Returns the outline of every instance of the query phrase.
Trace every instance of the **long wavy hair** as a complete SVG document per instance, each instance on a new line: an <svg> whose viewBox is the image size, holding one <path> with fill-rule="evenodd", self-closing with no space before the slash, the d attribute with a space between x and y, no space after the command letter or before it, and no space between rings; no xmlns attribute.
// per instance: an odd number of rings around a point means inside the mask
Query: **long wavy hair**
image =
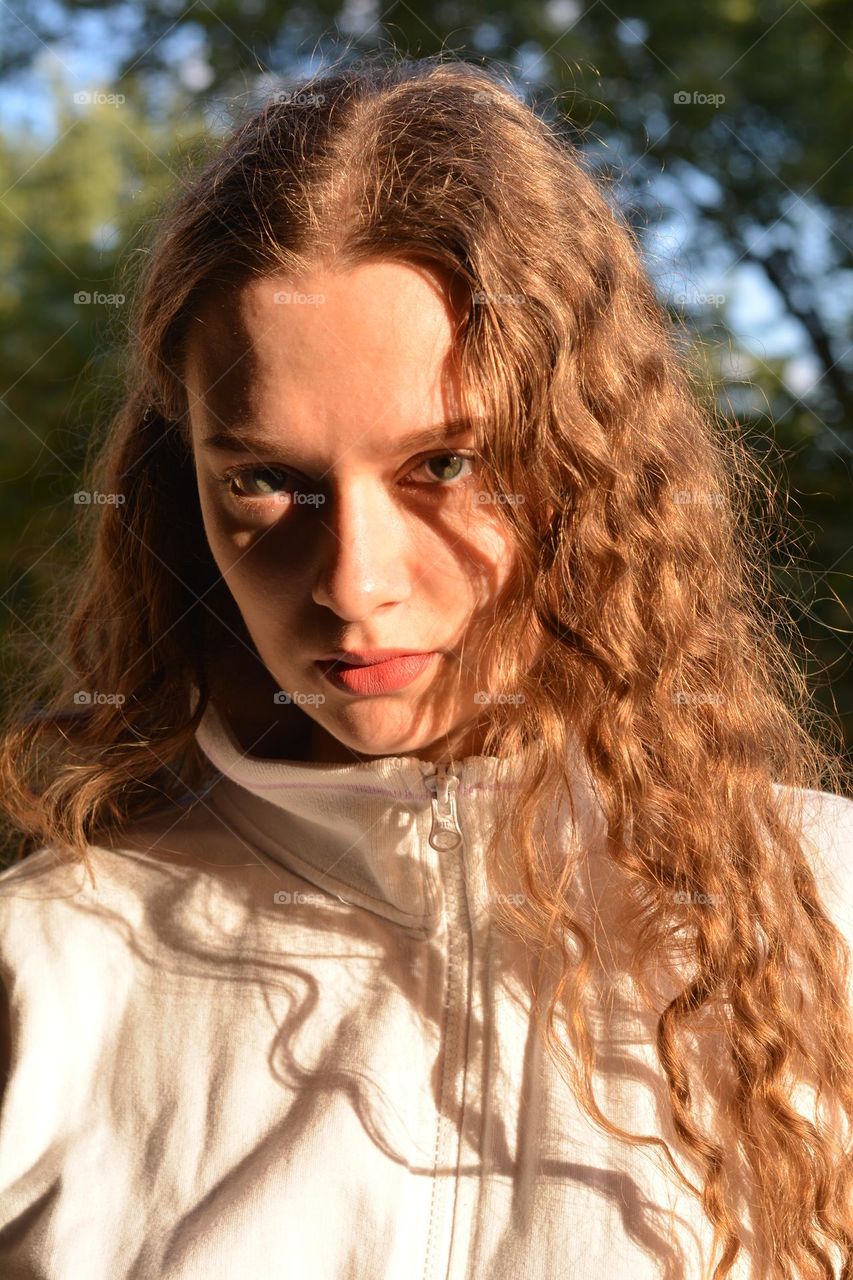
<svg viewBox="0 0 853 1280"><path fill-rule="evenodd" d="M849 1126L853 1111L848 948L819 894L793 798L809 790L843 791L847 775L794 656L783 603L773 594L761 502L771 496L762 465L711 403L698 357L656 298L630 228L564 126L521 101L501 73L446 56L410 60L386 55L335 67L270 98L207 155L164 213L136 286L123 401L87 468L96 502L74 585L58 585L48 655L3 728L0 793L23 857L44 844L86 864L88 845L157 807L179 801L205 774L194 733L211 693L211 663L226 632L251 642L206 544L189 441L183 368L188 319L204 297L255 279L388 257L432 267L465 284L466 307L457 334L463 382L486 408L476 443L487 488L518 547L520 575L489 640L495 687L515 694L476 708L488 729L483 754L512 755L524 764L523 786L497 820L487 859L494 885L522 884L524 893L493 893L494 922L530 955L533 1007L549 1053L597 1125L627 1142L658 1146L712 1223L718 1280L749 1246L735 1189L746 1179L753 1232L775 1277L828 1277L836 1258L853 1275ZM592 1092L597 1053L590 1010L613 961L647 1007L677 1146L699 1178L688 1178L661 1137L627 1132L605 1116ZM570 793L573 758L587 771L605 824L607 865L622 878L624 920L606 948L571 890L585 849L556 859L536 820L559 792ZM520 668L531 626L547 641L532 668ZM807 1116L794 1103L808 1081L818 1104ZM80 705L80 690L122 695Z"/></svg>

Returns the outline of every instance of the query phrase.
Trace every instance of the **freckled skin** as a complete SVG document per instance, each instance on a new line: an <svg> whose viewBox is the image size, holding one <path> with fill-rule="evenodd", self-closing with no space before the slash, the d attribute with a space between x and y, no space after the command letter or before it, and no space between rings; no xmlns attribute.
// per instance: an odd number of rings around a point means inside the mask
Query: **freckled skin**
<svg viewBox="0 0 853 1280"><path fill-rule="evenodd" d="M296 717L303 731L297 758L338 763L398 753L438 761L451 748L457 757L476 751L482 735L476 723L483 709L473 694L489 687L481 640L513 572L515 556L489 505L477 502L476 465L451 456L473 448L473 433L425 450L388 452L395 438L451 419L462 411L452 341L457 315L449 290L433 272L398 262L373 261L342 272L322 271L294 282L283 277L252 281L235 294L210 300L190 327L185 373L194 458L206 536L266 672L259 680L244 652L231 654L229 713L247 750L258 739L258 728ZM430 670L402 691L356 698L329 685L312 663L330 650L392 647L442 651ZM271 438L273 447L237 453L209 449L202 440L225 427ZM324 695L325 701L299 701L299 709L271 704L274 688L300 695ZM234 466L244 470L236 485L216 478ZM295 288L315 301L275 301ZM273 756L274 730L258 753ZM309 501L293 501L295 489Z"/></svg>

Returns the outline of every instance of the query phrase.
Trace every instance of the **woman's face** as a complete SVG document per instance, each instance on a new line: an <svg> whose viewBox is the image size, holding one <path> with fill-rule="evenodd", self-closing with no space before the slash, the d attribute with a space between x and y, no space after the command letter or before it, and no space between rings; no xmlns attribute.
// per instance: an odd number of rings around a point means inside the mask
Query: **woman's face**
<svg viewBox="0 0 853 1280"><path fill-rule="evenodd" d="M403 753L438 760L450 746L457 756L478 750L478 725L490 687L481 642L513 570L514 557L472 461L463 456L474 445L471 426L445 427L462 411L451 339L458 312L438 275L395 261L374 261L340 273L252 281L237 293L208 301L190 328L185 371L193 449L204 525L212 553L273 683L309 718L307 759L340 761ZM319 662L335 651L369 651L398 648L433 655L402 671L400 663L328 675ZM269 722L290 710L270 694Z"/></svg>

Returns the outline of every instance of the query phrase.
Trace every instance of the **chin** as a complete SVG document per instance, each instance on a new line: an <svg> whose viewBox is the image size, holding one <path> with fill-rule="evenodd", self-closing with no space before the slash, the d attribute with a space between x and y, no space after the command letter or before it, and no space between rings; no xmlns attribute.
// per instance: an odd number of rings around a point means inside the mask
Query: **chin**
<svg viewBox="0 0 853 1280"><path fill-rule="evenodd" d="M412 725L412 715L396 717L376 715L371 724L366 717L358 724L317 725L318 746L322 749L338 747L353 754L380 757L395 755L419 755L426 759L431 748L437 749L436 742L444 743L444 733L419 730ZM405 718L406 724L398 723Z"/></svg>

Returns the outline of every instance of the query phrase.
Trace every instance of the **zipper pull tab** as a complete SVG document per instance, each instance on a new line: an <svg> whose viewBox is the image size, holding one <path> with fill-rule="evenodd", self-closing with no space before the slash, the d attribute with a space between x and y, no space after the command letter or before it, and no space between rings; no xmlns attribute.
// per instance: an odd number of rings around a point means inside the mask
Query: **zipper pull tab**
<svg viewBox="0 0 853 1280"><path fill-rule="evenodd" d="M429 837L430 845L441 852L451 850L462 844L462 833L459 824L456 806L456 790L459 779L445 762L437 766L436 773L425 778L425 782L431 793L432 822Z"/></svg>

